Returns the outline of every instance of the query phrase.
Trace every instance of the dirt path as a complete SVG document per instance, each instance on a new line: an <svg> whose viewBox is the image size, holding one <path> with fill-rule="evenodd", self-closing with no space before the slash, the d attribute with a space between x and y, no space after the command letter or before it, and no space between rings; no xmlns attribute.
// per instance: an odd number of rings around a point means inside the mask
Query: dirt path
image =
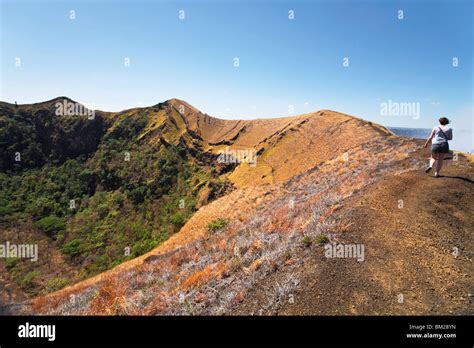
<svg viewBox="0 0 474 348"><path fill-rule="evenodd" d="M449 314L474 313L470 293L474 293L472 256L473 251L474 213L474 171L472 166L460 168L451 165L444 169L443 178L435 178L419 171L388 177L367 188L348 202L340 213L355 223L350 230L337 237L339 243L363 244L365 248L365 260L361 262L346 258L325 258L322 246L317 250L315 256L298 271L303 280L294 304L285 304L279 314L289 315L352 314Z"/></svg>

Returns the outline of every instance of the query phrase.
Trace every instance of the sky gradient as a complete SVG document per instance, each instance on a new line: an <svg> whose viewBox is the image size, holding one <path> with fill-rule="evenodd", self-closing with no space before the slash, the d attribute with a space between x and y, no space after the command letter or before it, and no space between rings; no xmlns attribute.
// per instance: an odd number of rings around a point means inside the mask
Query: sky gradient
<svg viewBox="0 0 474 348"><path fill-rule="evenodd" d="M456 129L473 130L473 23L473 2L460 0L438 1L218 1L46 1L1 0L1 100L20 104L44 101L63 95L105 111L117 111L138 106L150 106L174 97L185 100L202 111L220 118L245 118L288 116L324 109L330 109L361 117L389 126L433 128L439 116L450 117ZM396 103L418 103L420 110L419 118L413 115L381 115L381 104L390 100ZM453 57L458 57L458 67L453 67ZM179 19L179 10L184 10L185 19ZM344 57L349 58L349 66L343 67ZM294 10L294 19L289 19L289 10ZM21 66L15 66L16 58L21 58ZM75 10L75 19L70 18L70 10ZM404 19L399 19L399 10L403 10ZM130 58L130 66L125 66L125 58ZM234 66L236 56L240 65Z"/></svg>

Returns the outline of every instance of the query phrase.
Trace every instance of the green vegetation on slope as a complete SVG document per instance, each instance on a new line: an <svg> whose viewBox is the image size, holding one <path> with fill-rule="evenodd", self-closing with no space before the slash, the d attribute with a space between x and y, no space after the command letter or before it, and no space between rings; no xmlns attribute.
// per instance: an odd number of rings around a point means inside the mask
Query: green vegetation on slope
<svg viewBox="0 0 474 348"><path fill-rule="evenodd" d="M102 139L96 151L89 159L85 153L60 163L46 160L44 165L30 166L25 170L0 172L0 226L5 231L0 237L0 243L7 241L26 244L24 236L18 238L17 231L30 231L28 239L36 242L40 233L50 249L39 249L41 262L36 264L26 260L11 261L7 270L18 285L30 294L54 290L73 282L102 272L122 262L147 252L179 230L195 211L197 198L203 183L212 184L216 191L221 191L224 184L217 179L209 167L201 165L196 159L199 155L194 148L192 156L185 145L173 145L162 141L152 145L140 136L147 124L147 114L143 113L121 115ZM60 261L43 259L52 258L58 253Z"/></svg>

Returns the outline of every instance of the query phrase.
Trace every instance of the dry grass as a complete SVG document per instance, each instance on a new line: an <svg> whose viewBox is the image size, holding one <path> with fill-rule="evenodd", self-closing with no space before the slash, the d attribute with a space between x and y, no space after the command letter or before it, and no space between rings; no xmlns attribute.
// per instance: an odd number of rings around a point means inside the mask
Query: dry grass
<svg viewBox="0 0 474 348"><path fill-rule="evenodd" d="M195 272L181 283L180 287L183 291L191 288L198 287L202 285L209 280L214 277L216 278L220 278L226 274L227 266L223 263L216 263L218 264L207 265L203 270Z"/></svg>
<svg viewBox="0 0 474 348"><path fill-rule="evenodd" d="M60 310L60 307L70 305L74 306L77 298L81 296L81 295L84 290L84 288L69 287L55 293L38 297L32 300L32 306L33 310L37 313L47 313L54 312Z"/></svg>
<svg viewBox="0 0 474 348"><path fill-rule="evenodd" d="M338 209L341 207L339 204L335 204L337 205L334 205L325 210L319 217L319 222L321 223L323 222L330 216Z"/></svg>
<svg viewBox="0 0 474 348"><path fill-rule="evenodd" d="M166 313L169 309L170 304L169 301L169 295L165 292L161 292L150 302L145 306L140 314L147 315L154 315L162 313Z"/></svg>
<svg viewBox="0 0 474 348"><path fill-rule="evenodd" d="M126 286L118 281L114 278L107 280L100 288L96 295L92 301L89 309L86 315L109 315L132 314L127 312L126 301Z"/></svg>
<svg viewBox="0 0 474 348"><path fill-rule="evenodd" d="M44 312L47 306L49 306L50 301L47 297L43 296L41 296L32 300L32 308L34 312Z"/></svg>
<svg viewBox="0 0 474 348"><path fill-rule="evenodd" d="M249 267L244 267L242 268L245 274L249 274L257 270L263 264L263 260L262 259L258 259L254 261L253 261Z"/></svg>
<svg viewBox="0 0 474 348"><path fill-rule="evenodd" d="M88 298L85 294L82 305L64 309L68 291L62 291L59 297L39 298L34 301L35 311L41 312L74 314L83 313L98 315L137 314L195 315L202 314L229 314L237 306L246 301L251 290L272 273L283 272L269 292L269 303L266 309L270 312L288 300L288 295L297 290L299 282L296 275L283 277L295 269L305 257L309 257L322 246L314 242L307 248L302 247L301 238L308 235L313 242L319 235L337 239L337 233L349 233L352 223L342 218L336 218L339 208L344 205L344 200L382 175L382 170L396 162L397 156L387 156L385 163L378 154L381 150L396 152L397 146L387 141L376 141L373 145L351 149L348 162L335 158L319 165L304 175L295 178L280 187L274 187L237 190L220 200L202 208L174 239L173 244L168 243L169 255L163 253L154 261L127 269L126 278L105 279ZM219 216L225 216L230 222L225 228L210 235L195 233L199 229L204 230L207 223ZM333 173L353 165L351 170L343 170L338 177ZM194 237L190 240L186 240L187 232ZM257 204L256 198L260 198L262 203ZM289 208L290 197L294 204Z"/></svg>

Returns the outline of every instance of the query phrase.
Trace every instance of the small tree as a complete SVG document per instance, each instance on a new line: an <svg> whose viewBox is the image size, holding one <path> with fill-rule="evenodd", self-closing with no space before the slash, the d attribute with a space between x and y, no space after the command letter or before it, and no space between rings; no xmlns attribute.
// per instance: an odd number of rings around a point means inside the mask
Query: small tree
<svg viewBox="0 0 474 348"><path fill-rule="evenodd" d="M82 252L81 247L81 242L83 242L79 239L75 239L65 244L61 249L62 253L73 257L78 255Z"/></svg>
<svg viewBox="0 0 474 348"><path fill-rule="evenodd" d="M207 226L208 231L211 232L215 232L219 230L220 230L226 226L228 222L224 219L223 218L219 218L210 222Z"/></svg>
<svg viewBox="0 0 474 348"><path fill-rule="evenodd" d="M65 229L66 225L65 221L63 219L53 215L49 216L48 216L41 219L36 222L36 227L43 231L44 232L49 236L54 238L57 234Z"/></svg>

